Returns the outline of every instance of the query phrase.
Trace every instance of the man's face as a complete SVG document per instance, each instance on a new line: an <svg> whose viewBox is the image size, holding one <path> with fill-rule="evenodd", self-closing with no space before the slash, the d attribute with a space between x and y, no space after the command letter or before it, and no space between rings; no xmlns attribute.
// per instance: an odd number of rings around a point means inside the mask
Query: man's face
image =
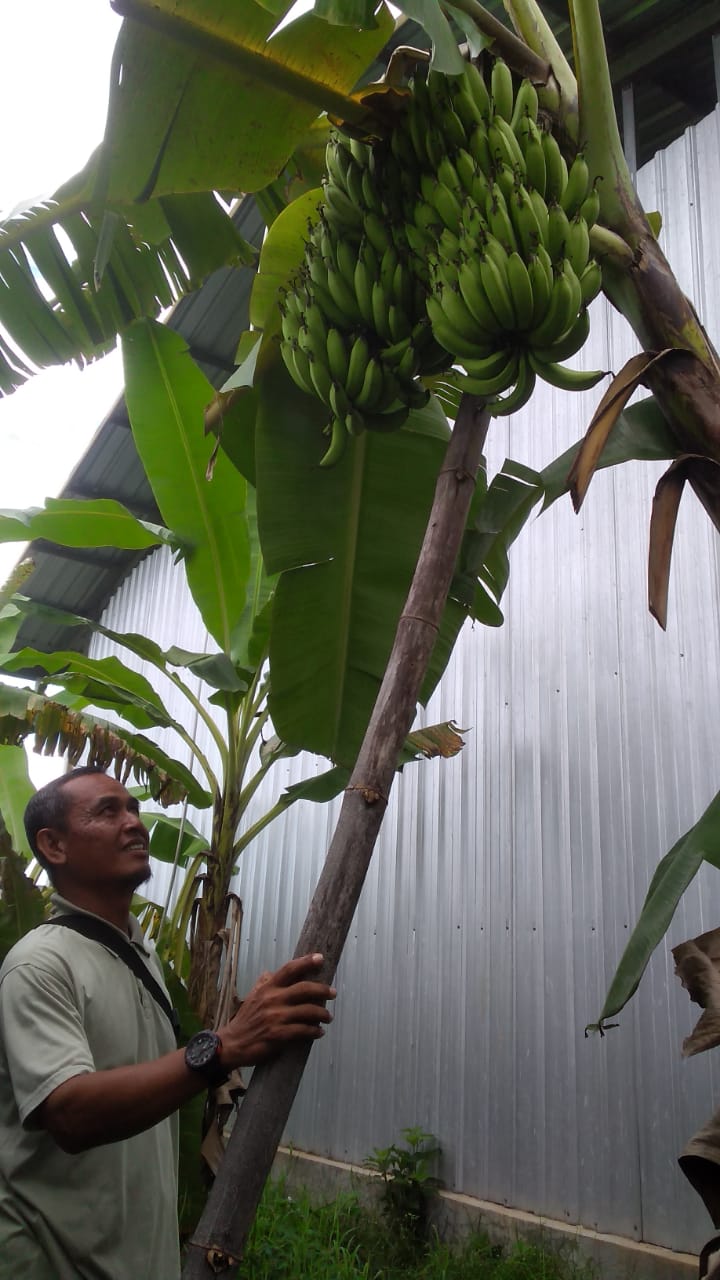
<svg viewBox="0 0 720 1280"><path fill-rule="evenodd" d="M48 846L60 883L111 889L116 886L133 889L149 878L148 833L139 816L139 804L116 779L100 774L87 774L67 783L65 789L66 816L63 830L47 829L47 839L52 842L52 850Z"/></svg>

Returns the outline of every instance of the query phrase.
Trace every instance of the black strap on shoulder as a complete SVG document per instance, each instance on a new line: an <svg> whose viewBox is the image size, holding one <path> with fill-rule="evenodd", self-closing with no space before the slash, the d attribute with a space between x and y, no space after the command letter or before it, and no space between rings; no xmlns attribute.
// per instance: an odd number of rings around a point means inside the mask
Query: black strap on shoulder
<svg viewBox="0 0 720 1280"><path fill-rule="evenodd" d="M172 1007L166 995L130 942L123 939L111 925L85 914L67 913L52 918L44 923L66 927L109 948L122 960L144 986L171 1023L177 1041L180 1037L180 1023L177 1010Z"/></svg>

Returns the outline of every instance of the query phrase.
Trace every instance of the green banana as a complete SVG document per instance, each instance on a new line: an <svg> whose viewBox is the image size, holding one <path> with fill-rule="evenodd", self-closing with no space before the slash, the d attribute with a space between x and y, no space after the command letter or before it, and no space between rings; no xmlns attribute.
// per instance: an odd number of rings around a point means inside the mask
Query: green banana
<svg viewBox="0 0 720 1280"><path fill-rule="evenodd" d="M518 412L529 400L534 390L536 382L536 374L531 365L527 356L523 354L519 357L517 379L515 386L508 394L491 402L488 407L491 416L496 417L508 416L513 413Z"/></svg>
<svg viewBox="0 0 720 1280"><path fill-rule="evenodd" d="M462 211L460 203L454 192L442 182L436 181L433 187L431 203L436 210L445 226L455 233L461 224Z"/></svg>
<svg viewBox="0 0 720 1280"><path fill-rule="evenodd" d="M302 390L314 396L315 390L310 378L307 357L288 341L281 341L281 353L287 369L296 385Z"/></svg>
<svg viewBox="0 0 720 1280"><path fill-rule="evenodd" d="M350 409L345 416L344 421L345 427L348 435L355 438L362 434L365 429L364 421L362 415L354 409Z"/></svg>
<svg viewBox="0 0 720 1280"><path fill-rule="evenodd" d="M491 354L483 358L467 358L462 361L463 367L470 376L480 379L485 379L496 377L501 371L505 370L508 362L508 351L507 347L494 348Z"/></svg>
<svg viewBox="0 0 720 1280"><path fill-rule="evenodd" d="M569 329L575 318L577 312L573 310L573 293L571 285L564 271L555 275L549 303L544 316L530 331L528 339L531 347L544 348L554 343Z"/></svg>
<svg viewBox="0 0 720 1280"><path fill-rule="evenodd" d="M366 411L374 411L380 404L384 386L384 371L381 364L375 357L371 357L367 363L361 388L353 398L354 407L364 415Z"/></svg>
<svg viewBox="0 0 720 1280"><path fill-rule="evenodd" d="M345 388L349 401L354 402L362 387L366 371L370 358L370 350L366 336L361 333L355 338L348 357L348 366L345 381Z"/></svg>
<svg viewBox="0 0 720 1280"><path fill-rule="evenodd" d="M346 416L350 411L352 407L342 384L335 381L331 384L329 396L330 406L333 413L337 418L344 420Z"/></svg>
<svg viewBox="0 0 720 1280"><path fill-rule="evenodd" d="M484 79L475 61L469 60L465 68L464 75L465 84L470 95L477 107L483 120L488 122L491 112L491 103L489 91Z"/></svg>
<svg viewBox="0 0 720 1280"><path fill-rule="evenodd" d="M467 136L477 124L483 121L483 117L480 108L468 87L466 81L458 78L455 82L456 87L453 93L453 103L454 109L462 124Z"/></svg>
<svg viewBox="0 0 720 1280"><path fill-rule="evenodd" d="M372 293L373 277L362 254L357 257L353 278L353 286L358 308L364 323L369 326L373 326Z"/></svg>
<svg viewBox="0 0 720 1280"><path fill-rule="evenodd" d="M492 256L486 255L479 260L480 278L490 306L497 319L499 328L508 332L512 332L518 327L509 288L506 273L500 271Z"/></svg>
<svg viewBox="0 0 720 1280"><path fill-rule="evenodd" d="M565 249L566 255L571 264L576 275L580 277L588 264L590 252L588 225L579 212L569 221L568 234Z"/></svg>
<svg viewBox="0 0 720 1280"><path fill-rule="evenodd" d="M545 316L550 302L552 286L552 271L549 277L537 254L531 257L528 263L528 272L533 294L533 309L531 319L531 328L537 327Z"/></svg>
<svg viewBox="0 0 720 1280"><path fill-rule="evenodd" d="M327 143L325 157L326 169L329 176L335 186L347 192L346 174L350 161L349 153L338 142L336 136Z"/></svg>
<svg viewBox="0 0 720 1280"><path fill-rule="evenodd" d="M488 295L486 284L478 263L468 263L461 264L458 276L458 282L463 301L472 318L471 324L464 327L463 332L480 344L491 342L496 335L506 327L500 320L492 299ZM492 288L496 287L493 277Z"/></svg>
<svg viewBox="0 0 720 1280"><path fill-rule="evenodd" d="M388 316L388 303L385 291L381 282L377 279L372 286L372 301L373 327L383 340L387 342L395 341L389 327Z"/></svg>
<svg viewBox="0 0 720 1280"><path fill-rule="evenodd" d="M483 124L478 124L469 136L467 146L470 153L481 171L485 174L490 174L494 163L487 134L487 126Z"/></svg>
<svg viewBox="0 0 720 1280"><path fill-rule="evenodd" d="M464 189L464 185L460 178L455 162L454 164L447 155L443 157L437 171L437 180L445 185L455 194L458 199L462 199L462 194Z"/></svg>
<svg viewBox="0 0 720 1280"><path fill-rule="evenodd" d="M536 123L538 112L538 95L534 85L528 78L524 78L521 82L516 95L510 122L511 126L516 134L521 121L529 118Z"/></svg>
<svg viewBox="0 0 720 1280"><path fill-rule="evenodd" d="M503 59L498 57L494 61L491 73L491 94L495 112L499 115L509 124L512 118L514 95L512 77L509 66Z"/></svg>
<svg viewBox="0 0 720 1280"><path fill-rule="evenodd" d="M533 187L527 187L527 193L533 208L540 232L541 242L546 244L549 232L549 214L548 207L543 197L538 190Z"/></svg>
<svg viewBox="0 0 720 1280"><path fill-rule="evenodd" d="M600 214L600 197L597 184L600 179L596 178L590 191L580 207L580 213L590 229L597 222Z"/></svg>
<svg viewBox="0 0 720 1280"><path fill-rule="evenodd" d="M467 138L465 126L448 99L438 118L440 131L446 144L446 149L454 150L465 146Z"/></svg>
<svg viewBox="0 0 720 1280"><path fill-rule="evenodd" d="M328 329L323 311L317 303L313 302L306 306L303 318L304 323L299 332L298 339L302 337L303 329L309 334L311 342L315 349L322 351L327 342Z"/></svg>
<svg viewBox="0 0 720 1280"><path fill-rule="evenodd" d="M406 314L400 306L392 302L387 308L387 326L389 330L391 342L395 343L405 338L410 336L412 326Z"/></svg>
<svg viewBox="0 0 720 1280"><path fill-rule="evenodd" d="M325 217L332 222L339 232L359 238L362 233L363 225L362 209L352 202L343 189L326 181L323 185Z"/></svg>
<svg viewBox="0 0 720 1280"><path fill-rule="evenodd" d="M335 182L331 174L328 186L339 192L350 201L353 207L361 206L362 199L361 172L351 157L345 173L345 179L342 185Z"/></svg>
<svg viewBox="0 0 720 1280"><path fill-rule="evenodd" d="M330 402L330 391L332 384L332 379L326 364L316 355L308 350L309 370L310 379L316 394L321 401L329 406Z"/></svg>
<svg viewBox="0 0 720 1280"><path fill-rule="evenodd" d="M588 306L600 292L602 287L602 271L600 265L596 259L591 259L580 277L580 285L583 305Z"/></svg>
<svg viewBox="0 0 720 1280"><path fill-rule="evenodd" d="M501 370L493 376L485 378L476 378L470 375L459 375L457 379L453 379L461 389L475 395L486 397L494 396L506 390L514 384L517 378L519 370L519 353L515 350L505 350L506 360Z"/></svg>
<svg viewBox="0 0 720 1280"><path fill-rule="evenodd" d="M497 183L493 183L486 211L487 223L490 231L509 253L518 248L518 242L513 224L505 198Z"/></svg>
<svg viewBox="0 0 720 1280"><path fill-rule="evenodd" d="M382 255L392 242L390 234L384 221L375 210L370 210L361 218L366 236L378 254Z"/></svg>
<svg viewBox="0 0 720 1280"><path fill-rule="evenodd" d="M467 195L473 195L473 186L478 170L477 164L469 152L463 147L458 150L455 157L454 168L461 187Z"/></svg>
<svg viewBox="0 0 720 1280"><path fill-rule="evenodd" d="M523 150L528 187L537 191L542 197L546 197L547 174L545 152L543 148L540 130L532 120L528 120L525 136L526 140Z"/></svg>
<svg viewBox="0 0 720 1280"><path fill-rule="evenodd" d="M328 331L326 345L328 367L333 380L338 383L345 385L348 376L349 358L343 334L336 328L332 327Z"/></svg>
<svg viewBox="0 0 720 1280"><path fill-rule="evenodd" d="M523 185L518 185L513 192L509 204L509 215L515 230L517 244L527 261L536 251L539 244L543 242L543 232L534 209L533 203L527 190Z"/></svg>
<svg viewBox="0 0 720 1280"><path fill-rule="evenodd" d="M480 346L463 330L458 329L450 320L437 297L431 295L426 299L426 304L433 334L438 343L455 358L480 358L487 347Z"/></svg>
<svg viewBox="0 0 720 1280"><path fill-rule="evenodd" d="M359 309L354 289L350 286L345 278L337 268L330 266L327 277L328 290L331 296L346 318L345 323L342 327L346 328L355 324L362 323L362 316Z"/></svg>
<svg viewBox="0 0 720 1280"><path fill-rule="evenodd" d="M358 256L357 245L343 239L337 242L335 246L335 260L338 269L350 288L354 290L354 272Z"/></svg>
<svg viewBox="0 0 720 1280"><path fill-rule="evenodd" d="M582 152L578 152L570 167L566 187L560 198L560 202L569 218L578 212L589 193L590 186L589 177L589 169Z"/></svg>
<svg viewBox="0 0 720 1280"><path fill-rule="evenodd" d="M525 178L526 168L524 156L517 138L510 124L500 115L496 115L488 128L488 138L492 151L499 147L503 160L512 171L517 171Z"/></svg>
<svg viewBox="0 0 720 1280"><path fill-rule="evenodd" d="M560 203L555 202L549 206L548 215L548 225L547 248L553 263L559 263L565 255L566 247L570 232L570 223L564 208Z"/></svg>
<svg viewBox="0 0 720 1280"><path fill-rule="evenodd" d="M516 251L507 258L506 275L518 330L523 331L531 327L533 318L534 298L528 270L522 258Z"/></svg>
<svg viewBox="0 0 720 1280"><path fill-rule="evenodd" d="M528 353L528 360L536 374L550 384L562 390L577 391L583 391L588 390L595 386L603 377L607 376L607 371L599 370L593 371L575 370L560 364L545 362L536 358L531 348Z"/></svg>
<svg viewBox="0 0 720 1280"><path fill-rule="evenodd" d="M543 131L541 135L541 139L546 165L546 185L545 196L548 202L553 200L560 201L565 189L568 178L567 165L556 140L551 133Z"/></svg>
<svg viewBox="0 0 720 1280"><path fill-rule="evenodd" d="M342 457L345 451L347 440L347 432L344 421L334 417L331 426L331 439L329 447L319 462L319 466L326 468L336 465Z"/></svg>
<svg viewBox="0 0 720 1280"><path fill-rule="evenodd" d="M553 344L545 348L534 345L533 352L536 359L548 363L557 363L570 358L580 350L589 336L590 325L588 312L585 308L579 315L570 329Z"/></svg>

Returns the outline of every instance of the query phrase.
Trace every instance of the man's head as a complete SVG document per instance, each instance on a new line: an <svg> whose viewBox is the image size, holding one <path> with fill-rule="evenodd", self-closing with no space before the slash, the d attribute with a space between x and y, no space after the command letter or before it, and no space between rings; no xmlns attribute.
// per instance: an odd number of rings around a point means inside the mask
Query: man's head
<svg viewBox="0 0 720 1280"><path fill-rule="evenodd" d="M27 805L24 818L28 842L38 860L47 871L53 883L61 892L78 885L84 889L135 888L149 877L148 835L139 815L139 805L122 784L99 769L83 767L64 775L38 790Z"/></svg>

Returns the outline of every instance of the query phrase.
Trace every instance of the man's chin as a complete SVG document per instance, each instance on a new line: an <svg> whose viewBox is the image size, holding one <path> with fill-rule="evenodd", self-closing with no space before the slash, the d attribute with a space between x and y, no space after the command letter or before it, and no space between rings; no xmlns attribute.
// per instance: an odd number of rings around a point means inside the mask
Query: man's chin
<svg viewBox="0 0 720 1280"><path fill-rule="evenodd" d="M153 873L149 860L145 865L137 868L132 874L128 874L127 881L128 885L133 891L149 881L152 877Z"/></svg>

